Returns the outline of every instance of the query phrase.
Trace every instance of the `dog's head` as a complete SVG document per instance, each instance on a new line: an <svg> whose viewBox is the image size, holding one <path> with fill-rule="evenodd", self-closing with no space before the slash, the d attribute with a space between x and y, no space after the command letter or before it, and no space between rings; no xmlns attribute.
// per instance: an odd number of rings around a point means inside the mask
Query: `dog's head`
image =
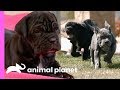
<svg viewBox="0 0 120 90"><path fill-rule="evenodd" d="M65 26L64 32L68 35L67 36L68 40L74 40L75 36L75 33L76 29L75 31L77 23L75 22L68 22Z"/></svg>
<svg viewBox="0 0 120 90"><path fill-rule="evenodd" d="M24 17L16 24L15 31L29 43L32 48L34 52L34 56L35 55L41 60L47 64L46 62L51 62L51 59L52 61L54 56L55 58L55 52L60 49L59 36L60 31L59 28L57 20L54 14L50 12L39 11L35 11L31 13Z"/></svg>
<svg viewBox="0 0 120 90"><path fill-rule="evenodd" d="M72 22L68 22L65 26L64 32L66 32L68 39L72 41L73 42L77 42L75 41L77 37L84 35L88 33L91 35L93 35L93 31L95 26L96 28L97 24L94 20L88 19L84 20L82 23ZM86 31L86 29L87 29L87 30Z"/></svg>
<svg viewBox="0 0 120 90"><path fill-rule="evenodd" d="M110 49L112 42L112 38L110 25L106 22L108 21L105 21L105 27L100 29L99 30L95 32L97 37L97 40L98 44L103 51L108 51Z"/></svg>

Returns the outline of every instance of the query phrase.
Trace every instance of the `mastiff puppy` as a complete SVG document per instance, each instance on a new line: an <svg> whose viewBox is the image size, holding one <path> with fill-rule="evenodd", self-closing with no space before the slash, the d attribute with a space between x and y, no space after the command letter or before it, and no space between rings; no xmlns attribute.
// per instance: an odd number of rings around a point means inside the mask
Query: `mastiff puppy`
<svg viewBox="0 0 120 90"><path fill-rule="evenodd" d="M16 25L15 27L15 31L6 30L5 33L5 67L7 70L7 67L11 66L22 63L26 65L26 68L38 68L36 67L43 68L51 68L49 67L58 68L60 67L60 65L55 59L55 55L56 51L60 50L59 36L60 32L56 17L55 16L54 14L50 12L45 12L35 11L31 13L22 18ZM40 74L54 76L64 78L73 78L73 76L66 73L61 73L63 72L55 74L53 73L38 73ZM24 72L27 72L25 68Z"/></svg>
<svg viewBox="0 0 120 90"><path fill-rule="evenodd" d="M108 63L108 64L112 63L111 59L114 53L115 53L116 47L116 40L111 30L110 26L107 22L106 20L105 22L105 27L101 29L98 29L94 31L94 34L91 41L90 51L91 55L91 64L94 65L95 65L95 69L101 68L100 57L101 54L104 54L104 61Z"/></svg>
<svg viewBox="0 0 120 90"><path fill-rule="evenodd" d="M86 20L81 23L72 22L68 22L65 26L65 31L68 36L68 41L69 39L72 44L71 53L71 55L74 57L78 57L82 55L83 60L86 60L90 58L90 52L89 48L93 34L94 34L92 26L93 27L95 27L97 24L94 20L88 19ZM83 49L81 55L80 53L81 49ZM84 53L83 51L84 49Z"/></svg>

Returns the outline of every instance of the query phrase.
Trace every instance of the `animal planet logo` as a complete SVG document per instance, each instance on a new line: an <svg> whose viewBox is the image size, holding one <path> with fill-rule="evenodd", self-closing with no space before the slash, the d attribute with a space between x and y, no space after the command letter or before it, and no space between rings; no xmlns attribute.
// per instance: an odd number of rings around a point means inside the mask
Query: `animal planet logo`
<svg viewBox="0 0 120 90"><path fill-rule="evenodd" d="M22 67L18 64L16 62L16 66L10 66L8 67L6 72L7 74L11 72L16 72L21 73L21 70L23 70L27 67L23 64L22 63L20 64L24 66Z"/></svg>

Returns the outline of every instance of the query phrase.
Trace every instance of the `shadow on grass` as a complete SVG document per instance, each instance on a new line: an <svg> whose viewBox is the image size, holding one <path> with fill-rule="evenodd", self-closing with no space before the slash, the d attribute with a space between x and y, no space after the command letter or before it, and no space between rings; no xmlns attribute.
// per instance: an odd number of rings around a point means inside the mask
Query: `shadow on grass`
<svg viewBox="0 0 120 90"><path fill-rule="evenodd" d="M108 65L109 68L120 69L120 63L116 63L114 64Z"/></svg>

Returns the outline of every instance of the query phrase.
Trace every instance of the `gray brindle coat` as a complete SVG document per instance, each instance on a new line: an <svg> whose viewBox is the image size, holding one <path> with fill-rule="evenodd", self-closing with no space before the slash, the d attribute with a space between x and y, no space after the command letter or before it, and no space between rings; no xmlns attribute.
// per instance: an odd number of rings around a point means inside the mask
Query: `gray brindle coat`
<svg viewBox="0 0 120 90"><path fill-rule="evenodd" d="M112 58L115 52L116 48L116 40L112 32L111 31L110 25L106 22L108 21L105 21L105 27L101 29L98 28L94 30L94 35L92 37L90 48L91 60L91 64L95 66L95 69L101 68L100 58L101 54L104 54L104 61L108 63L106 64L111 64L112 62L111 58Z"/></svg>

